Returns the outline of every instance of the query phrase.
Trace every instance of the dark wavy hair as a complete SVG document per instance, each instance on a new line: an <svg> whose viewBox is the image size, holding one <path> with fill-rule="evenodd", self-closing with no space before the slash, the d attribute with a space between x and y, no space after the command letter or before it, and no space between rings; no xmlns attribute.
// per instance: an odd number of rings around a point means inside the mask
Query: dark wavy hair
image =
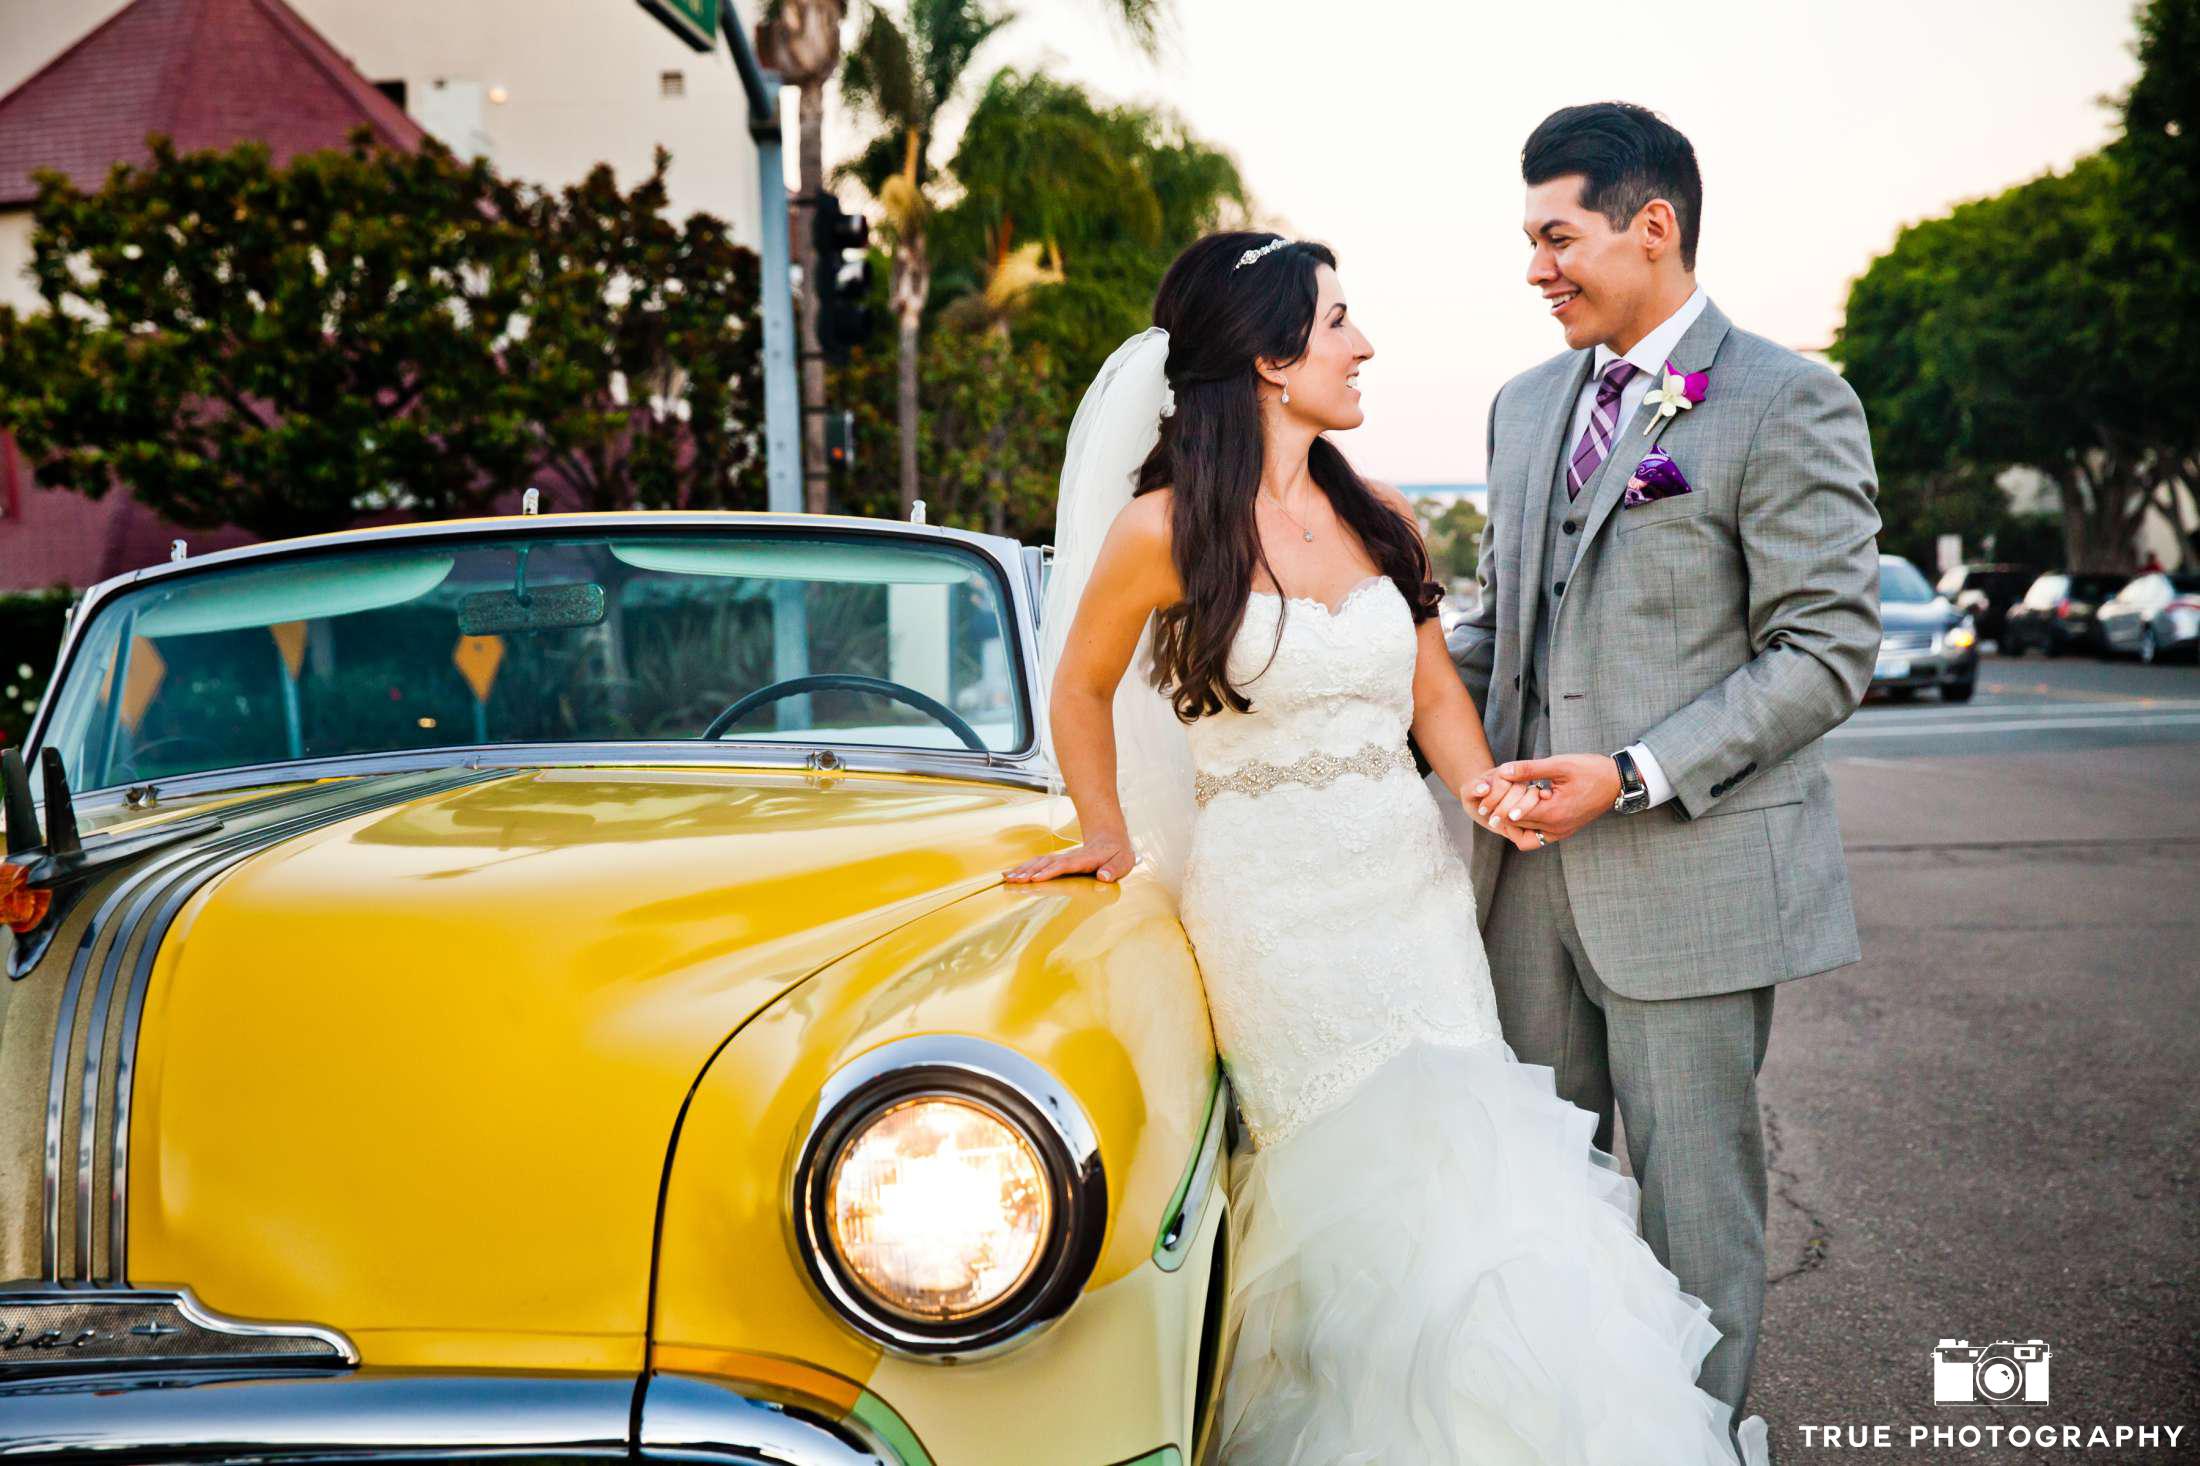
<svg viewBox="0 0 2200 1466"><path fill-rule="evenodd" d="M1523 145L1522 180L1532 188L1560 175L1579 174L1583 179L1580 206L1603 216L1614 231L1626 230L1638 212L1656 197L1671 203L1679 230L1682 268L1694 271L1703 205L1702 185L1696 157L1687 137L1651 110L1631 103L1605 102L1561 108L1541 122Z"/></svg>
<svg viewBox="0 0 2200 1466"><path fill-rule="evenodd" d="M1243 620L1257 565L1280 587L1259 540L1254 517L1265 452L1258 402L1258 359L1292 363L1305 356L1316 316L1319 266L1337 264L1332 250L1318 243L1295 241L1238 270L1238 258L1276 238L1267 233L1225 232L1204 236L1176 258L1160 283L1153 322L1170 333L1166 370L1177 408L1162 421L1159 441L1139 470L1136 494L1170 488L1172 557L1185 597L1156 614L1153 680L1185 722L1229 708L1247 712L1252 702L1227 679L1227 656ZM1442 594L1419 534L1372 492L1326 435L1313 441L1308 469L1334 510L1405 597L1417 625L1436 614Z"/></svg>

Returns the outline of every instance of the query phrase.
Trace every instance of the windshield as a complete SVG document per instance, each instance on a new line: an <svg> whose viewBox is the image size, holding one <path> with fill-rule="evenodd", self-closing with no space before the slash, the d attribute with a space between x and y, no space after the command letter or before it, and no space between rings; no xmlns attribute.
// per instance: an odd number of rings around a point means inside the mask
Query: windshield
<svg viewBox="0 0 2200 1466"><path fill-rule="evenodd" d="M1880 596L1882 603L1926 603L1935 599L1935 592L1919 571L1907 561L1898 559L1883 559L1880 564Z"/></svg>
<svg viewBox="0 0 2200 1466"><path fill-rule="evenodd" d="M989 560L958 546L881 536L692 530L686 534L537 536L347 548L209 570L122 592L103 603L68 661L42 743L59 749L79 788L288 760L479 744L731 739L1016 752L1030 739L1006 588ZM834 677L784 697L758 696L795 678Z"/></svg>

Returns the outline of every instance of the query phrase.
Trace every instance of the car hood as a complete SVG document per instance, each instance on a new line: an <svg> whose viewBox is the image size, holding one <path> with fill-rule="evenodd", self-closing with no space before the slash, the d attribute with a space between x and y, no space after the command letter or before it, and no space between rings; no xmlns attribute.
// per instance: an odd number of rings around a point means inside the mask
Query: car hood
<svg viewBox="0 0 2200 1466"><path fill-rule="evenodd" d="M1944 598L1928 602L1881 602L1882 630L1938 629L1955 624L1962 616Z"/></svg>
<svg viewBox="0 0 2200 1466"><path fill-rule="evenodd" d="M559 769L527 772L408 800L292 838L239 864L185 906L153 971L142 1020L128 1152L128 1274L132 1281L191 1284L208 1304L246 1317L301 1319L343 1329L371 1365L632 1368L642 1359L655 1212L670 1136L691 1088L727 1035L810 973L921 914L995 883L1000 869L1050 844L1041 793L952 780L735 771Z"/></svg>

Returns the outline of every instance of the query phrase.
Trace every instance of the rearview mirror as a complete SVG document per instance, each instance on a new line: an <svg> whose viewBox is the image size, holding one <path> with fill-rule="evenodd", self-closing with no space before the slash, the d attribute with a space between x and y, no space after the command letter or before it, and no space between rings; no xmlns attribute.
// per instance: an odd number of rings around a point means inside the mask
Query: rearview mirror
<svg viewBox="0 0 2200 1466"><path fill-rule="evenodd" d="M606 613L605 591L599 583L539 585L523 591L500 590L468 594L460 600L458 617L460 632L471 637L512 632L583 627L602 623Z"/></svg>

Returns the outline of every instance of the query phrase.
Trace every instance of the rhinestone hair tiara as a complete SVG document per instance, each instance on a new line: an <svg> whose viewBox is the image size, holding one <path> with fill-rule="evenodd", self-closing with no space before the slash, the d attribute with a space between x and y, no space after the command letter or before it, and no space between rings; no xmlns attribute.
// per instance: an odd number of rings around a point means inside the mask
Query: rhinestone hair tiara
<svg viewBox="0 0 2200 1466"><path fill-rule="evenodd" d="M1249 249L1242 254L1233 266L1233 274L1238 269L1254 263L1273 251L1286 247L1288 240L1278 236L1269 244L1259 248Z"/></svg>

